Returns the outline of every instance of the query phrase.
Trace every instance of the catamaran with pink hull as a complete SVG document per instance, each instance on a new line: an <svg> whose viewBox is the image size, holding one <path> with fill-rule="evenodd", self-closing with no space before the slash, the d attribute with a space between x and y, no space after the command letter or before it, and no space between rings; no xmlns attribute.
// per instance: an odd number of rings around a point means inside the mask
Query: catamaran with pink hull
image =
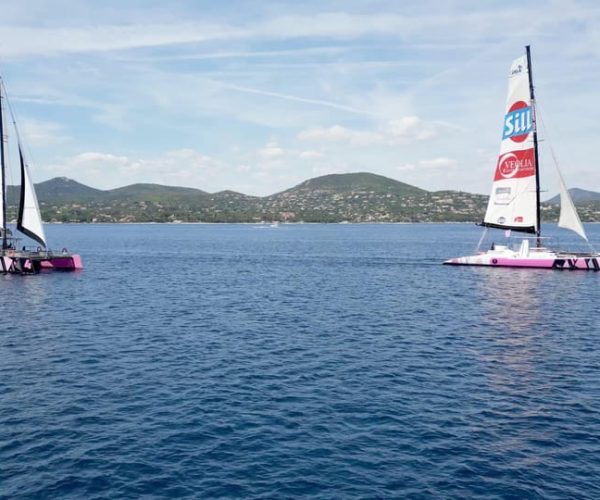
<svg viewBox="0 0 600 500"><path fill-rule="evenodd" d="M60 251L54 251L47 248L43 225L34 187L24 155L12 110L8 106L14 126L20 165L21 181L16 228L19 232L36 242L37 247L28 247L21 244L22 238L15 237L7 225L8 220L7 216L6 155L6 136L4 124L4 107L2 102L6 94L3 83L0 78L0 171L1 181L0 200L1 204L0 217L0 235L1 239L0 258L0 273L23 274L34 274L44 270L61 270L70 271L84 268L79 254L70 253L65 247Z"/></svg>
<svg viewBox="0 0 600 500"><path fill-rule="evenodd" d="M527 45L525 55L513 61L509 75L508 94L500 152L495 171L492 191L482 226L503 230L507 233L528 233L535 236L521 238L519 243L513 246L509 244L492 244L491 249L468 256L449 259L443 264L502 267L582 270L600 271L600 254L590 246L590 252L567 252L551 248L541 234L539 157L534 90L532 78L530 47ZM557 166L560 189L561 209L558 225L575 232L589 244L588 239L568 190ZM482 235L478 248L483 240Z"/></svg>

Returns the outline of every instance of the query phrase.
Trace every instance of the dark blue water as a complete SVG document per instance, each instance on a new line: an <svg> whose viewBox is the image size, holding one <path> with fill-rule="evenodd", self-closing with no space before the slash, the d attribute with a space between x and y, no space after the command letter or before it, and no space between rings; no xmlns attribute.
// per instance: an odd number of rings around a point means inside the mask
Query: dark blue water
<svg viewBox="0 0 600 500"><path fill-rule="evenodd" d="M599 335L600 273L443 267L441 260L471 252L481 232L469 225L284 225L277 229L259 229L250 225L48 226L51 241L80 251L87 269L80 273L57 273L26 277L0 276L2 295L0 337L0 497L75 498L163 497L326 498L600 498L600 360ZM590 226L591 238L600 243L600 226Z"/></svg>

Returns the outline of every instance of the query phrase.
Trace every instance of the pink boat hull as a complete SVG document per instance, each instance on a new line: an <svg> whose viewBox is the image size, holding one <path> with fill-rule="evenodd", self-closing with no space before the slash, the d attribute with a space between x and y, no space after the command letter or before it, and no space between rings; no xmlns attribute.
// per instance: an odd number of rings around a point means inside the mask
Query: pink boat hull
<svg viewBox="0 0 600 500"><path fill-rule="evenodd" d="M77 254L71 254L67 256L63 256L51 257L50 259L41 261L40 264L42 269L70 270L78 270L83 269L82 258Z"/></svg>
<svg viewBox="0 0 600 500"><path fill-rule="evenodd" d="M36 253L19 254L0 256L0 272L12 274L34 274L40 271L45 270L75 271L83 269L83 264L80 255L76 254L46 255L42 256Z"/></svg>
<svg viewBox="0 0 600 500"><path fill-rule="evenodd" d="M579 256L573 255L557 256L549 258L513 258L497 257L486 254L472 256L455 258L445 262L444 264L453 265L487 266L494 267L529 268L567 270L581 270L600 271L600 256Z"/></svg>

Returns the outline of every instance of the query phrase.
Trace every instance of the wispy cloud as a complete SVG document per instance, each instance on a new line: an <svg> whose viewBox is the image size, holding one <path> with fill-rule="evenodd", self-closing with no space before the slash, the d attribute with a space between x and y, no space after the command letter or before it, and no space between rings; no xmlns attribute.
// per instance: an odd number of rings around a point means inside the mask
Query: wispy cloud
<svg viewBox="0 0 600 500"><path fill-rule="evenodd" d="M74 176L79 180L93 186L106 189L139 182L152 182L173 185L196 185L200 179L212 176L219 165L209 157L191 149L168 150L157 157L135 157L95 151L84 152L71 157L63 158L60 163L45 167L44 170L53 172L53 176L60 175Z"/></svg>
<svg viewBox="0 0 600 500"><path fill-rule="evenodd" d="M45 146L52 144L59 144L69 142L72 138L66 134L63 124L49 121L45 121L33 118L20 119L20 132L30 147Z"/></svg>
<svg viewBox="0 0 600 500"><path fill-rule="evenodd" d="M273 160L282 158L286 154L285 150L278 145L276 141L269 141L264 147L258 150L258 156L266 160Z"/></svg>
<svg viewBox="0 0 600 500"><path fill-rule="evenodd" d="M441 129L458 128L448 124L442 124L438 122L429 122L416 116L408 116L393 120L378 126L373 130L356 130L337 125L323 128L315 127L301 131L298 135L299 140L327 143L346 143L353 146L365 147L380 144L393 145L391 144L430 140L436 137Z"/></svg>
<svg viewBox="0 0 600 500"><path fill-rule="evenodd" d="M366 131L353 130L339 125L335 125L327 128L322 128L316 127L301 131L298 135L298 138L303 141L310 141L323 143L342 142L357 146L368 146L380 143L384 141L383 136L378 133Z"/></svg>
<svg viewBox="0 0 600 500"><path fill-rule="evenodd" d="M368 115L369 113L346 105L324 100L307 98L298 96L263 90L236 85L219 82L214 82L222 87L235 91L272 97L302 103L327 107L347 112Z"/></svg>
<svg viewBox="0 0 600 500"><path fill-rule="evenodd" d="M390 121L388 131L390 136L397 139L410 141L415 140L425 140L433 138L438 134L436 124L426 122L417 116L408 116L399 119Z"/></svg>
<svg viewBox="0 0 600 500"><path fill-rule="evenodd" d="M225 39L238 38L244 36L248 32L236 28L213 24L189 23L179 23L175 24L129 25L91 25L87 27L75 28L16 27L0 26L0 39L11 40L12 44L1 44L0 55L7 58L37 55L54 55L62 53L78 53L121 50L195 43Z"/></svg>
<svg viewBox="0 0 600 500"><path fill-rule="evenodd" d="M323 157L323 155L321 152L308 150L306 151L302 151L298 156L300 159L305 160L312 160L319 159Z"/></svg>
<svg viewBox="0 0 600 500"><path fill-rule="evenodd" d="M419 166L428 169L439 169L454 168L459 164L457 160L445 157L437 157L432 159L421 160L418 162Z"/></svg>
<svg viewBox="0 0 600 500"><path fill-rule="evenodd" d="M41 26L37 27L12 25L0 26L0 37L12 43L2 45L1 52L4 57L65 53L108 51L220 41L266 39L326 38L331 39L354 39L367 36L390 36L421 44L431 40L454 38L464 44L475 39L484 39L505 33L505 26L517 26L525 16L530 20L531 29L539 32L549 25L573 21L590 24L600 18L600 7L588 3L584 10L578 7L580 2L571 2L571 8L565 9L559 2L542 10L535 7L507 8L492 8L433 15L429 12L425 14L376 13L362 14L338 11L283 15L271 18L249 17L246 22L200 22L192 19L175 22L156 22L100 24L90 19L87 24L76 28L61 26L55 27ZM555 17L559 11L562 17ZM447 30L450 23L452 31Z"/></svg>

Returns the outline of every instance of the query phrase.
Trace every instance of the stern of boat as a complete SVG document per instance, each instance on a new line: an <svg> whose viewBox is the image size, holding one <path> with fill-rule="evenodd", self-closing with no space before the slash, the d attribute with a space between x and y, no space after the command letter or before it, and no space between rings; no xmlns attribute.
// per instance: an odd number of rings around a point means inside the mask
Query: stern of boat
<svg viewBox="0 0 600 500"><path fill-rule="evenodd" d="M62 254L49 256L47 259L40 260L41 269L48 269L68 271L83 270L83 265L82 260L79 254L64 253Z"/></svg>

